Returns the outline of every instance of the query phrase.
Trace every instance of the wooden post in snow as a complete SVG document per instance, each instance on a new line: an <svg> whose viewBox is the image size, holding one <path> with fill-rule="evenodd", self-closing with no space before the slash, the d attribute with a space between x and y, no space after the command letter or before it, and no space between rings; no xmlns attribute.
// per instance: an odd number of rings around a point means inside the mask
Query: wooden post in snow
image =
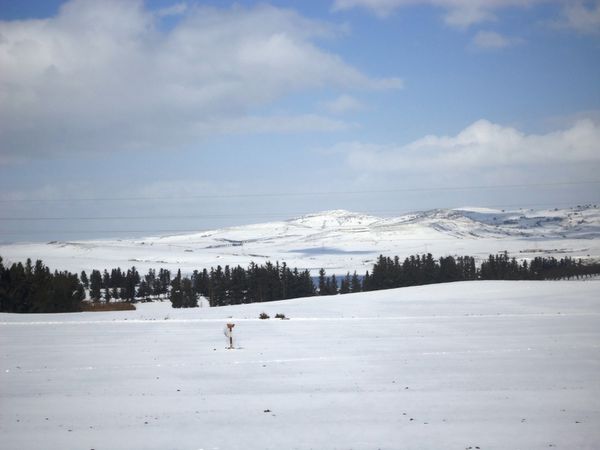
<svg viewBox="0 0 600 450"><path fill-rule="evenodd" d="M236 324L231 323L227 323L226 326L226 335L229 339L229 349L233 349L233 340L232 331L235 325Z"/></svg>

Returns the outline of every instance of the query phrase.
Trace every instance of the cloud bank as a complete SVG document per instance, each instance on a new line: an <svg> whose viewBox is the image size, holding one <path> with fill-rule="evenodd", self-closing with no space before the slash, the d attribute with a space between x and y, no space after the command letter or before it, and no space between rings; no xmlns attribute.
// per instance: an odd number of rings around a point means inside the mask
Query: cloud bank
<svg viewBox="0 0 600 450"><path fill-rule="evenodd" d="M448 25L456 27L467 27L471 25L495 19L495 12L501 8L512 7L528 7L537 4L554 0L335 0L333 10L345 10L357 7L361 7L371 11L379 17L386 17L399 8L418 5L429 5L441 8L445 10L444 20Z"/></svg>
<svg viewBox="0 0 600 450"><path fill-rule="evenodd" d="M556 24L561 28L573 29L583 34L600 34L600 1L591 2L591 4L587 4L582 1L568 2L564 10L562 20Z"/></svg>
<svg viewBox="0 0 600 450"><path fill-rule="evenodd" d="M357 142L338 144L334 150L344 153L347 164L355 170L380 173L407 172L417 173L442 171L460 173L482 170L501 170L516 167L582 164L600 165L600 125L589 119L581 119L567 129L550 132L546 134L526 134L514 128L495 124L485 120L480 120L470 125L454 136L443 136L429 135L405 145L399 146L386 146Z"/></svg>
<svg viewBox="0 0 600 450"><path fill-rule="evenodd" d="M560 18L555 21L555 25L560 28L570 29L583 34L600 34L600 1L596 0L589 1L579 0L335 0L333 6L334 11L348 10L356 7L367 9L379 17L385 18L398 9L405 7L420 5L428 5L441 8L445 11L444 20L447 25L459 28L463 28L489 21L497 20L497 12L502 9L509 8L528 8L541 4L555 4L561 8Z"/></svg>
<svg viewBox="0 0 600 450"><path fill-rule="evenodd" d="M48 19L0 22L0 162L57 154L162 149L186 145L213 134L230 131L247 132L270 130L275 128L294 131L307 129L326 130L343 129L346 125L335 119L309 114L271 118L255 112L291 93L328 87L339 89L392 89L402 87L399 78L372 78L345 62L337 55L319 47L318 41L336 34L336 26L306 18L290 10L267 6L247 8L235 6L230 9L187 7L183 4L157 11L147 10L141 1L107 1L73 0L62 6L57 16ZM174 27L161 26L163 17L175 18Z"/></svg>

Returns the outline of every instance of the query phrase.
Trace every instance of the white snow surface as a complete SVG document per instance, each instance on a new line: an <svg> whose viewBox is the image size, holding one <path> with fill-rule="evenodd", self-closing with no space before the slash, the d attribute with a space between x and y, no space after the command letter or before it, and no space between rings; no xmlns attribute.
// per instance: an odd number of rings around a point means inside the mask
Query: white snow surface
<svg viewBox="0 0 600 450"><path fill-rule="evenodd" d="M504 211L479 208L444 209L413 213L394 218L382 218L339 210L323 212L290 220L234 227L191 234L154 237L138 239L72 241L43 243L24 243L0 245L0 255L8 262L42 259L50 268L78 272L82 270L137 267L143 273L149 268L167 268L173 271L180 269L185 273L221 265L248 265L251 261L260 264L268 260L286 262L288 266L311 270L315 276L321 266L331 273L342 274L356 270L360 273L370 269L379 254L402 257L430 252L435 256L468 255L481 259L491 254L505 251L519 259L546 256L599 259L600 252L600 209L589 205L575 208L537 211L529 210Z"/></svg>
<svg viewBox="0 0 600 450"><path fill-rule="evenodd" d="M338 296L225 307L172 310L167 302L140 304L138 311L33 315L0 314L0 446L4 449L203 449L207 450L356 449L598 449L600 432L600 280L523 282L505 281L462 282ZM227 350L223 328L227 322L234 322L235 350ZM284 313L290 320L257 320L259 312Z"/></svg>

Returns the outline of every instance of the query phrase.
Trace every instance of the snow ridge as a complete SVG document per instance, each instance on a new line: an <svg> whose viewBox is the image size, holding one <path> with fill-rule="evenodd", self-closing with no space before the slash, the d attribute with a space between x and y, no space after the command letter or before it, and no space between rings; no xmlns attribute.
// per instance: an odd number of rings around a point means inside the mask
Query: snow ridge
<svg viewBox="0 0 600 450"><path fill-rule="evenodd" d="M53 269L64 269L74 271L135 266L140 270L163 267L175 270L180 267L185 272L222 265L246 265L253 261L259 264L268 260L285 262L290 266L317 272L322 266L331 273L362 272L370 268L379 254L405 256L430 252L436 256L465 254L485 259L490 253L506 251L518 258L531 258L542 255L559 257L600 258L600 208L589 205L563 209L539 210L501 210L472 207L421 211L394 217L380 217L343 210L324 211L287 220L233 227L189 234L118 240L96 240L0 245L0 254L8 262L23 261L28 257L42 260Z"/></svg>

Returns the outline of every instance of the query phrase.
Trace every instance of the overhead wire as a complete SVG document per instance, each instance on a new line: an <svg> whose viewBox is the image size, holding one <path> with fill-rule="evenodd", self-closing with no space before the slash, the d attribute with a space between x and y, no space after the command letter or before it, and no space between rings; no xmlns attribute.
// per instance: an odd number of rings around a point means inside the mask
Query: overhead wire
<svg viewBox="0 0 600 450"><path fill-rule="evenodd" d="M355 195L412 192L447 191L525 188L550 189L554 187L600 184L600 180L585 180L587 181L483 185L435 187L419 187L377 190L324 191L220 194L166 196L145 196L89 198L20 199L0 199L0 203L20 202L123 201L170 200L203 199L288 197L338 195ZM91 215L67 216L26 216L0 217L0 221L8 225L12 223L76 221L84 222L126 220L132 221L145 220L201 220L232 219L239 218L241 223L244 219L275 218L282 220L316 213L313 211L250 212L193 214L160 214L95 216ZM4 231L0 230L0 235L12 235L59 234L117 234L128 233L132 234L183 233L201 232L203 227L206 231L206 223L197 228L139 229L117 229L99 228L83 230L64 230L60 229ZM478 205L489 208L512 208L523 209L547 207L556 207L560 205L576 206L571 202ZM377 210L360 210L364 214L382 214L388 217L408 214L412 211L395 209ZM600 203L594 200L577 203L588 205ZM426 208L430 210L451 208Z"/></svg>
<svg viewBox="0 0 600 450"><path fill-rule="evenodd" d="M444 191L485 190L521 188L537 188L596 184L600 184L600 180L584 180L586 181L532 183L510 184L480 185L421 187L398 188L390 189L334 191L273 192L237 193L226 194L172 195L167 196L155 195L120 197L73 197L51 198L26 198L22 199L14 198L0 198L0 202L4 203L35 202L108 201L144 201L167 200L198 199L250 198L285 197L340 195L377 194L392 193L415 192Z"/></svg>
<svg viewBox="0 0 600 450"><path fill-rule="evenodd" d="M130 216L125 215L111 216L74 216L4 217L0 217L0 221L5 221L9 222L18 221L56 221L77 220L86 221L119 220L165 220L182 219L186 220L201 219L248 218L291 217L295 217L309 215L319 213L314 211L285 211L287 212L273 213L266 212L254 213L231 213L209 214L183 215L169 214L171 215L152 215ZM532 207L554 207L560 205L573 205L573 202L554 202L552 203L503 204L501 205L486 205L481 207L492 208L509 208L528 209ZM385 209L387 210L361 210L360 213L365 214L394 214L403 215L408 214L411 212L396 210ZM578 202L585 205L600 204L600 201ZM443 209L461 209L459 208L428 208L428 210Z"/></svg>

